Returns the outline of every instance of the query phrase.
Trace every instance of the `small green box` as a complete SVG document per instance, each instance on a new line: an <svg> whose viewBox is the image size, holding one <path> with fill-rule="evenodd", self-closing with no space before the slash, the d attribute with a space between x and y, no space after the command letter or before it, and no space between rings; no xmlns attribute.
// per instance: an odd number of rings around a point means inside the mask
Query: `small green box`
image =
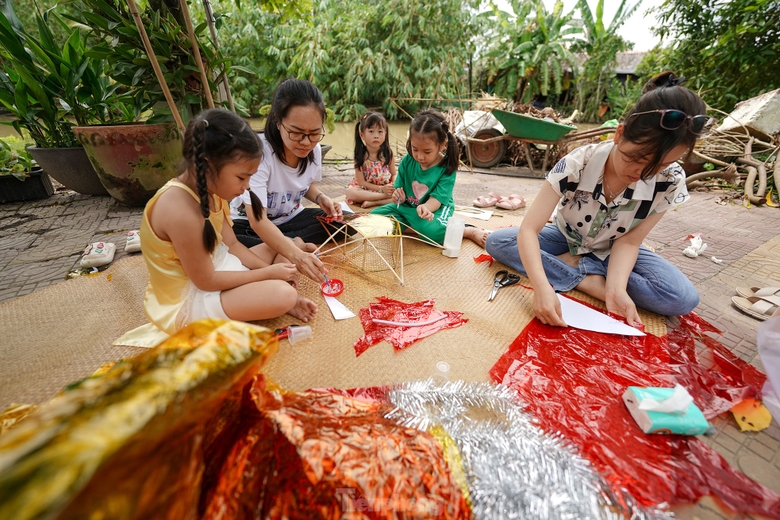
<svg viewBox="0 0 780 520"><path fill-rule="evenodd" d="M543 141L557 141L570 132L577 129L577 127L558 123L537 118L523 114L502 110L495 109L491 112L501 123L505 128L508 135L524 139Z"/></svg>

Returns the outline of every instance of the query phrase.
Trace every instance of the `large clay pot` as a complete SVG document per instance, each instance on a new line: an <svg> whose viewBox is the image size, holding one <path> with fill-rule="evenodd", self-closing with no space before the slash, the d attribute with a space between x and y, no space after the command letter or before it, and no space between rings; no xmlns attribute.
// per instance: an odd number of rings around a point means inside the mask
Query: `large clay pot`
<svg viewBox="0 0 780 520"><path fill-rule="evenodd" d="M83 147L61 148L41 148L32 146L28 148L29 153L48 175L67 188L84 195L108 195L107 190L100 181Z"/></svg>
<svg viewBox="0 0 780 520"><path fill-rule="evenodd" d="M111 196L123 205L134 206L143 206L167 181L176 176L176 168L182 156L182 140L178 129L173 123L155 124L150 125L142 124L100 125L73 128L74 132L85 150L101 182Z"/></svg>

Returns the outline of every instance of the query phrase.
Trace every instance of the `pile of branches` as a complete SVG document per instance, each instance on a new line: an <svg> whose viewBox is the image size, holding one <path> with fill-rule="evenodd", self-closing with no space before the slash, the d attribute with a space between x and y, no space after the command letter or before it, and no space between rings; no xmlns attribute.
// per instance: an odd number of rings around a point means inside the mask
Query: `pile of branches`
<svg viewBox="0 0 780 520"><path fill-rule="evenodd" d="M720 179L724 182L733 185L743 185L744 197L752 204L765 204L769 195L767 188L770 180L777 186L776 182L780 174L780 161L777 156L780 149L780 134L776 135L768 142L758 139L747 132L739 133L712 130L699 141L692 152L692 156L702 161L713 164L717 169L695 173L687 176L687 185L689 189L708 186L707 179ZM768 204L773 205L771 199Z"/></svg>

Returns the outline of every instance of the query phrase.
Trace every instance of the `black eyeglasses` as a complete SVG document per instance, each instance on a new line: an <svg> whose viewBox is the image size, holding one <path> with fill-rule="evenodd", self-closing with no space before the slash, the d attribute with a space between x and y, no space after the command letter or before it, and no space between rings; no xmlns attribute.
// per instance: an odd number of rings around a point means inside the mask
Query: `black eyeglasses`
<svg viewBox="0 0 780 520"><path fill-rule="evenodd" d="M315 133L305 133L294 131L289 130L283 123L280 123L282 127L286 130L291 141L300 142L307 138L313 143L317 143L323 140L325 136L324 127L321 132Z"/></svg>
<svg viewBox="0 0 780 520"><path fill-rule="evenodd" d="M660 126L664 129L671 130L675 130L684 124L688 125L689 131L695 135L699 136L703 134L709 129L710 123L713 119L705 115L701 115L691 116L679 110L673 109L660 109L636 113L630 117L653 113L661 113Z"/></svg>

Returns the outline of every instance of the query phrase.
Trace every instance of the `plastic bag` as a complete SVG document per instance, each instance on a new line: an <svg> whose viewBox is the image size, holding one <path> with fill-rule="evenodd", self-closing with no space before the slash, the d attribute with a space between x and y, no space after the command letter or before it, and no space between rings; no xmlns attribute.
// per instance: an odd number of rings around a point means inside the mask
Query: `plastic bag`
<svg viewBox="0 0 780 520"><path fill-rule="evenodd" d="M780 390L780 316L767 320L758 326L757 338L758 352L767 376L767 380L762 391L763 402L770 410L775 420L780 420L780 396L777 391Z"/></svg>
<svg viewBox="0 0 780 520"><path fill-rule="evenodd" d="M467 318L462 318L463 313L455 311L438 311L434 309L435 299L412 303L407 303L381 296L378 302L371 303L368 308L360 309L359 314L364 333L354 344L356 356L360 355L372 346L384 340L392 344L396 351L401 350L418 341L442 329L457 327L467 322ZM442 315L446 316L435 323L422 326L411 326L407 327L374 323L374 319L398 322L426 322Z"/></svg>
<svg viewBox="0 0 780 520"><path fill-rule="evenodd" d="M209 477L208 462L221 447L220 439L228 439L242 401L242 392L259 368L278 347L272 331L248 324L218 320L201 320L187 326L159 346L131 359L120 361L103 376L89 378L70 386L63 395L42 406L39 411L0 436L0 517L21 520L37 518L81 519L86 518L140 519L194 517L200 499L202 478Z"/></svg>
<svg viewBox="0 0 780 520"><path fill-rule="evenodd" d="M450 473L440 445L432 435L402 426L384 415L391 409L386 402L350 398L345 391L342 395L323 392L288 393L273 387L267 388L263 377L258 377L250 392L261 416L246 415L237 440L215 473L220 478L206 494L204 519L268 518L272 519L365 518L436 518L440 519L471 518L470 510L460 489Z"/></svg>
<svg viewBox="0 0 780 520"><path fill-rule="evenodd" d="M616 496L626 490L645 506L694 502L703 495L714 495L734 510L780 518L780 496L750 479L730 466L719 454L698 439L675 435L663 436L643 434L620 399L627 386L648 386L669 387L679 383L687 389L707 418L726 411L744 398L755 395L763 382L763 374L735 357L714 339L702 333L716 329L694 314L680 317L681 324L664 337L647 336L628 338L573 329L547 326L535 319L525 328L491 370L493 380L514 387L548 432L559 431L572 441L609 481ZM712 348L717 366L709 369L698 363L695 339Z"/></svg>

